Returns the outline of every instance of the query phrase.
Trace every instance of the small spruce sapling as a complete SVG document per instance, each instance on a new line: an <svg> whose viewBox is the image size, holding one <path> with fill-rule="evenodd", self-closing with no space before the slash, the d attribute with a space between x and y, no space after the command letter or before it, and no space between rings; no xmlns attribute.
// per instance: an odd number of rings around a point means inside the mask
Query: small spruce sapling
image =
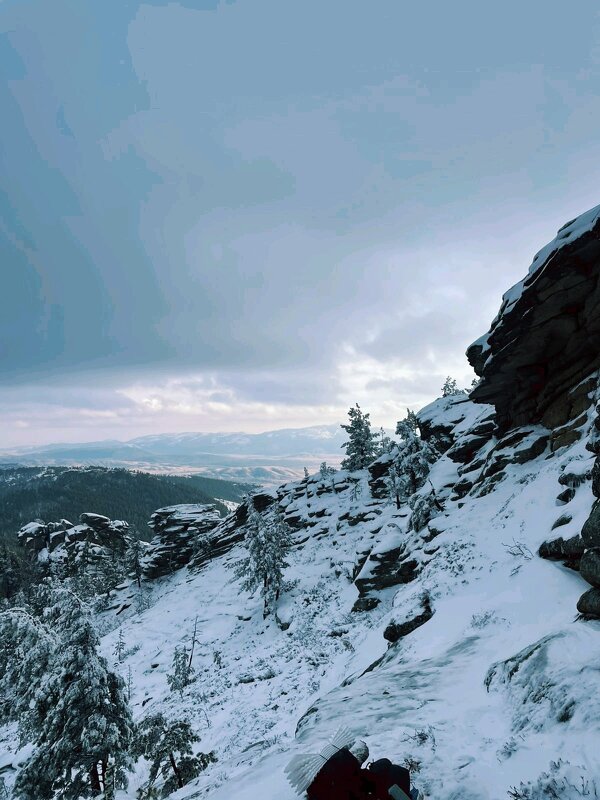
<svg viewBox="0 0 600 800"><path fill-rule="evenodd" d="M186 687L194 681L194 669L190 662L189 654L184 646L177 646L174 651L172 663L172 672L167 674L167 682L172 692L178 692L182 697Z"/></svg>
<svg viewBox="0 0 600 800"><path fill-rule="evenodd" d="M459 388L458 385L457 380L449 376L448 376L445 381L442 387L442 396L445 397L457 395L466 394L465 390Z"/></svg>
<svg viewBox="0 0 600 800"><path fill-rule="evenodd" d="M118 664L121 664L124 660L126 648L122 630L123 629L119 628L119 634L113 650L113 654L115 657Z"/></svg>
<svg viewBox="0 0 600 800"><path fill-rule="evenodd" d="M320 466L320 475L323 485L330 483L332 490L335 490L334 481L334 477L336 473L336 469L332 467L327 465L326 461L323 461Z"/></svg>

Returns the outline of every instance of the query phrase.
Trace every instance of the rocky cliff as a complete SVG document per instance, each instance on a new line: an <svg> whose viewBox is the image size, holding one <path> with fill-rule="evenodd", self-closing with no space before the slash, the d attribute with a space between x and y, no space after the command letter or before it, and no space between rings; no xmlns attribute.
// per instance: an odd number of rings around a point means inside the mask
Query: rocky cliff
<svg viewBox="0 0 600 800"><path fill-rule="evenodd" d="M556 449L574 439L573 428L589 406L588 395L596 383L588 378L600 365L600 205L563 226L555 238L536 255L526 277L504 295L500 310L489 331L468 349L467 357L481 380L470 396L474 401L494 404L498 426L501 432L524 425L541 424L553 431L551 446Z"/></svg>
<svg viewBox="0 0 600 800"><path fill-rule="evenodd" d="M600 455L600 419L593 407L598 398L598 378L600 362L600 205L563 226L555 238L536 255L527 276L504 295L501 308L489 331L468 349L467 356L481 380L471 394L471 400L493 404L498 436L533 425L544 431L550 452L558 452L583 439L588 450L597 455L594 466L585 471L565 469L559 483L564 487L556 502L567 506L554 527L560 528L572 520L568 505L573 501L577 488L594 476L591 486L596 501L582 529L566 539L562 536L542 543L540 553L543 557L560 561L577 570L591 586L578 601L578 609L584 616L600 618Z"/></svg>

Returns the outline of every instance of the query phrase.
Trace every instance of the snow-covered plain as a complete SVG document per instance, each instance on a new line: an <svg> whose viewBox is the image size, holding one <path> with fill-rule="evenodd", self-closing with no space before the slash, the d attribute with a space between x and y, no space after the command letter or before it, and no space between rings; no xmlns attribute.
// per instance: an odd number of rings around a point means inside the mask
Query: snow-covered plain
<svg viewBox="0 0 600 800"><path fill-rule="evenodd" d="M559 534L566 538L579 532L594 500L587 480L566 506L556 502L562 470L585 476L593 461L584 439L569 448L504 468L507 475L486 494L451 500L450 487L458 480L457 466L444 455L433 467L430 478L446 509L423 530L407 532L409 509L371 497L367 472L334 475L334 484L315 475L306 483L289 484L279 493L287 515L301 518L285 575L289 583L279 603L278 619L263 620L261 599L243 592L230 567L241 555L240 545L194 573L186 569L151 584L149 609L138 615L132 608L104 615L104 654L111 660L120 629L129 651L118 669L131 684L135 718L157 711L189 719L202 738L199 750L215 750L219 761L171 797L249 800L293 800L282 769L296 752L315 752L340 725L349 726L368 742L372 756L412 762L414 782L433 800L497 800L501 798L596 797L600 794L600 622L577 621L574 605L587 586L578 573L536 556L540 543ZM401 541L420 568L415 581L374 592L381 603L371 611L351 611L359 593L352 578L367 578L378 556ZM197 678L181 696L169 692L166 677L176 645L190 643L196 619L198 632L194 661ZM427 409L422 417L457 421L456 430L466 436L481 414L481 406L444 400ZM434 613L430 620L391 646L382 635L390 620L401 622L418 614L423 596L428 596ZM141 763L121 798L133 798L147 776ZM567 511L572 520L551 533L554 522ZM3 754L0 763L7 764L14 756Z"/></svg>

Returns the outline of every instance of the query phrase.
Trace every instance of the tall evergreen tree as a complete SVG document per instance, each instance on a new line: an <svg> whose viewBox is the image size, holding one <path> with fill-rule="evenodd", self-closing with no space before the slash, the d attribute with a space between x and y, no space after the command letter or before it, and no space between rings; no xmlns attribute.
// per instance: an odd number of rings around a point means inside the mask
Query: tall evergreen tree
<svg viewBox="0 0 600 800"><path fill-rule="evenodd" d="M48 660L47 673L35 693L30 714L30 725L36 749L18 774L15 784L15 795L24 800L50 800L57 796L64 800L77 800L102 794L111 798L117 786L126 786L126 771L131 765L129 754L133 730L133 725L121 678L109 670L106 660L98 654L99 639L85 608L73 593L63 590L54 594L55 601L47 615L48 620L61 620L62 634Z"/></svg>
<svg viewBox="0 0 600 800"><path fill-rule="evenodd" d="M397 455L394 460L394 466L402 486L401 494L406 500L424 484L432 464L438 457L437 451L420 437L417 416L408 409L406 418L397 423L396 433L401 439L398 448Z"/></svg>
<svg viewBox="0 0 600 800"><path fill-rule="evenodd" d="M247 555L235 565L236 575L244 579L243 589L252 592L259 588L264 601L263 614L265 618L270 612L274 611L279 598L283 582L283 570L288 566L286 555L291 545L290 531L279 509L275 509L269 518L261 516L254 506L252 498L248 498L248 519L245 540Z"/></svg>
<svg viewBox="0 0 600 800"><path fill-rule="evenodd" d="M377 454L377 444L376 439L371 430L370 415L363 413L358 403L348 411L349 423L340 425L348 435L349 439L343 446L346 452L346 457L342 462L342 468L352 471L365 468L374 460Z"/></svg>

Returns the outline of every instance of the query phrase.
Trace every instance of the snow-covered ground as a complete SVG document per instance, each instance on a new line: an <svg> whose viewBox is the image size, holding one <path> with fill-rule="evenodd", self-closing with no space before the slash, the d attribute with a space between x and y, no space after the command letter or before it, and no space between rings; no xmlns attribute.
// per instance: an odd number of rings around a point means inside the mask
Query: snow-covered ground
<svg viewBox="0 0 600 800"><path fill-rule="evenodd" d="M157 711L189 719L202 738L199 749L216 751L219 761L172 797L250 800L292 800L294 793L285 780L284 766L297 752L315 752L340 725L347 725L367 741L372 755L412 764L414 781L429 799L446 800L599 796L600 792L600 622L578 622L574 605L587 584L573 570L537 557L539 544L559 534L566 538L580 531L594 501L587 481L566 506L556 502L562 470L584 475L593 462L583 440L550 456L547 451L532 461L505 466L506 477L487 494L446 501L444 512L425 530L407 533L408 509L371 497L367 472L354 474L358 484L347 483L345 473L336 473L336 493L316 476L307 484L290 484L280 494L286 513L310 524L297 529L285 576L289 583L279 605L278 619L263 620L261 599L243 592L230 567L241 555L240 545L193 573L186 569L152 583L150 608L138 615L132 606L118 616L105 615L103 649L111 661L120 629L127 645L126 658L116 667L131 685L135 718ZM421 570L415 581L375 592L381 603L371 611L351 611L359 594L352 577L368 577L374 556L385 552L401 541ZM196 679L181 696L169 692L167 677L176 645L189 643L197 620ZM426 595L434 612L430 620L391 646L382 634L391 621L401 622L417 615ZM458 478L456 467L445 455L434 465L430 478L441 497ZM458 426L462 431L476 422L482 408L469 405ZM147 775L140 765L123 797L133 798ZM453 404L446 401L429 413L460 419ZM568 511L571 521L551 533L552 525Z"/></svg>
<svg viewBox="0 0 600 800"><path fill-rule="evenodd" d="M431 524L445 530L428 544L413 533L405 535L406 509L371 500L365 472L357 490L304 496L294 501L298 514L318 524L298 531L286 575L291 583L280 604L280 619L290 626L284 631L273 620L263 621L261 600L243 594L229 567L240 555L238 547L193 575L185 570L154 587L154 605L140 616L131 616L122 626L131 654L120 667L124 675L131 669L136 716L161 708L175 715L185 713L202 733L201 750L216 750L220 761L175 797L226 798L292 800L282 769L295 752L315 752L339 725L348 725L367 740L372 755L412 761L417 767L413 777L428 797L444 800L472 798L493 800L553 769L556 781L594 781L600 793L598 750L600 736L600 623L576 621L575 600L587 586L576 572L537 557L538 546L551 536L552 525L567 509L572 519L557 532L566 538L579 531L594 501L588 483L581 486L568 506L557 506L558 478L567 463L582 472L593 462L582 441L548 459L547 453L528 463L507 466L507 476L488 495L447 502L445 515ZM416 581L379 592L380 606L369 612L351 612L358 593L351 577L362 555L383 546L390 533L405 538L413 556L425 566ZM169 694L165 677L175 646L190 639L197 615L200 642L195 663L198 677L182 698ZM430 596L434 618L389 648L382 634L389 621L414 616L424 592ZM455 466L443 457L431 473L437 489L448 482ZM373 519L353 525L342 518L349 511L352 518L370 511ZM117 629L104 639L106 654L112 653ZM132 779L130 796L143 776Z"/></svg>

